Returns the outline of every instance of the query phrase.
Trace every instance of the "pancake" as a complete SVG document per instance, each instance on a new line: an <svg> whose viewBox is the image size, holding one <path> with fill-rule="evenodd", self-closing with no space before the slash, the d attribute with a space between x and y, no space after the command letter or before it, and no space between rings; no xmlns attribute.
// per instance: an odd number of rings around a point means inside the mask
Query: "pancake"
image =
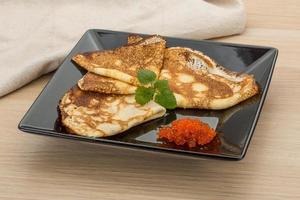
<svg viewBox="0 0 300 200"><path fill-rule="evenodd" d="M134 94L137 87L131 84L108 77L102 76L91 72L87 72L78 82L78 86L83 90L88 91L93 91L102 93L113 94ZM142 45L159 42L165 42L162 37L156 36L152 36L147 38L143 40L143 38L137 35L132 35L128 36L128 44L131 44L141 42L137 45Z"/></svg>
<svg viewBox="0 0 300 200"><path fill-rule="evenodd" d="M69 132L83 136L94 137L103 137L115 135L124 131L132 127L142 123L165 115L166 109L152 101L142 106L136 103L133 95L110 95L93 92L82 91L76 85L63 96L59 105L61 116L62 124L66 127Z"/></svg>
<svg viewBox="0 0 300 200"><path fill-rule="evenodd" d="M152 71L158 76L162 67L163 61L164 52L166 43L161 37L157 36L151 36L140 41L136 43L111 50L100 51L84 53L75 55L72 59L74 61L82 67L89 71L99 75L112 78L133 85L138 85L137 74L138 70L143 69L147 69Z"/></svg>
<svg viewBox="0 0 300 200"><path fill-rule="evenodd" d="M177 106L183 108L187 108L210 109L214 110L225 109L235 105L253 96L258 93L258 88L252 75L244 74L240 74L230 71L219 65L209 57L200 52L187 48L173 47L167 49L165 52L164 65L159 78L168 80L171 89L174 93L177 102Z"/></svg>
<svg viewBox="0 0 300 200"><path fill-rule="evenodd" d="M133 85L114 79L107 77L102 76L89 72L88 72L78 81L77 85L78 85L80 89L87 91L92 91L101 93L112 94L134 94L137 87Z"/></svg>

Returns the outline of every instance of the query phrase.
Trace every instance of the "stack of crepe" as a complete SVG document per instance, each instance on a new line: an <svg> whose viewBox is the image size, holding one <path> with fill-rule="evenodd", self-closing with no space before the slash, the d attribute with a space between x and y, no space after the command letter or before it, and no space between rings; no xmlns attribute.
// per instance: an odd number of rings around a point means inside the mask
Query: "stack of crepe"
<svg viewBox="0 0 300 200"><path fill-rule="evenodd" d="M61 111L62 121L63 125L72 133L93 137L102 137L115 135L144 122L163 116L167 109L152 101L144 105L139 105L135 100L134 95L135 91L139 84L137 77L137 72L141 69L147 69L153 71L159 79L164 79L168 80L170 88L174 93L177 103L177 107L183 108L206 109L225 109L253 96L259 91L253 76L246 74L240 74L230 71L219 65L209 57L198 51L193 50L189 48L177 47L166 48L166 41L161 37L157 35L145 38L136 35L128 36L128 44L122 47L110 50L82 53L76 55L71 59L80 66L88 71L78 82L78 84L68 91L61 100L59 107Z"/></svg>

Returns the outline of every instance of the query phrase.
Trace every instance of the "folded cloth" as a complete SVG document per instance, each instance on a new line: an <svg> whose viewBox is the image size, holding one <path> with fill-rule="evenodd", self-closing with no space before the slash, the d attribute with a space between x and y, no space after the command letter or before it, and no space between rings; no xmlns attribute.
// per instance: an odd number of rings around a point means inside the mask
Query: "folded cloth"
<svg viewBox="0 0 300 200"><path fill-rule="evenodd" d="M94 28L126 31L131 32L136 32L197 39L204 39L229 35L241 33L244 30L246 22L246 16L244 6L242 0L141 0L137 1L131 0L115 0L111 1L101 0L87 0L83 1L77 0L72 1L68 0L46 0L42 1L36 0L21 1L17 0L1 1L0 8L1 15L0 18L0 58L1 62L0 71L1 76L0 81L0 97L20 87L42 75L56 69L69 50L73 47L83 33L88 29Z"/></svg>

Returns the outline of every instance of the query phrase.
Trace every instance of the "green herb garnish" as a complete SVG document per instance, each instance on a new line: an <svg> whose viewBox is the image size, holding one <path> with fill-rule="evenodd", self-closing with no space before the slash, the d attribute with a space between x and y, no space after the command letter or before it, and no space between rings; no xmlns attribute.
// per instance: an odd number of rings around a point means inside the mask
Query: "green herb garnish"
<svg viewBox="0 0 300 200"><path fill-rule="evenodd" d="M137 76L139 82L143 85L147 84L152 83L156 80L156 74L153 72L149 70L143 69L142 69L138 71Z"/></svg>
<svg viewBox="0 0 300 200"><path fill-rule="evenodd" d="M170 90L169 85L167 80L157 80L156 74L150 70L142 69L138 71L137 76L139 82L141 86L138 86L138 87L135 93L135 98L136 102L142 105L143 105L154 99L155 102L168 109L173 109L177 106L176 99L172 91Z"/></svg>
<svg viewBox="0 0 300 200"><path fill-rule="evenodd" d="M155 91L153 88L147 88L143 86L141 86L137 88L135 94L135 99L139 104L143 105L147 103L152 99L153 99L153 98Z"/></svg>

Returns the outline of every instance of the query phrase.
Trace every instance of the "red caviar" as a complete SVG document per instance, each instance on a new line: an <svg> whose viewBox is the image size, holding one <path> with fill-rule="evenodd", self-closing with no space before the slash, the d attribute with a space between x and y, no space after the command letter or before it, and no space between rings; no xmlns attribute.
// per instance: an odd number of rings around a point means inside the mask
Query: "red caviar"
<svg viewBox="0 0 300 200"><path fill-rule="evenodd" d="M171 127L166 127L160 128L158 136L159 140L160 139L166 140L170 142L174 142L177 145L186 145L190 147L195 147L198 145L204 145L210 143L216 135L216 133L214 129L213 129L207 124L197 119L186 118L182 118L174 121L171 123Z"/></svg>

